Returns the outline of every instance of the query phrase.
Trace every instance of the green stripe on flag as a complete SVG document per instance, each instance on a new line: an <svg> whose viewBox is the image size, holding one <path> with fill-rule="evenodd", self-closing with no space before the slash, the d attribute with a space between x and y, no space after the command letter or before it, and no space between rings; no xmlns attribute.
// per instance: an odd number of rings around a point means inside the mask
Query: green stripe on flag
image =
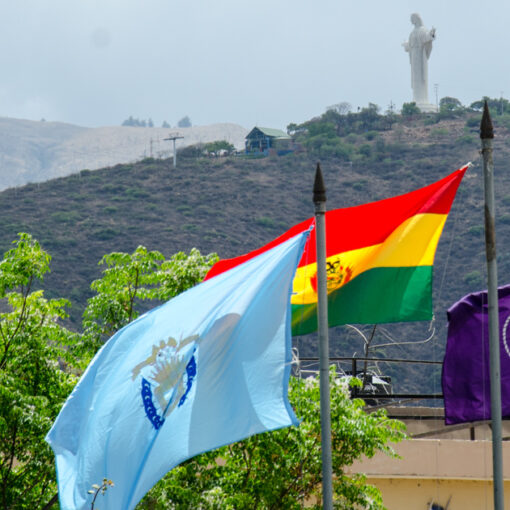
<svg viewBox="0 0 510 510"><path fill-rule="evenodd" d="M430 320L432 316L432 266L418 266L416 267L379 267L368 270L328 296L328 318L330 327L345 324L366 324ZM306 334L317 330L316 303L304 305L292 305L292 332L293 336Z"/></svg>

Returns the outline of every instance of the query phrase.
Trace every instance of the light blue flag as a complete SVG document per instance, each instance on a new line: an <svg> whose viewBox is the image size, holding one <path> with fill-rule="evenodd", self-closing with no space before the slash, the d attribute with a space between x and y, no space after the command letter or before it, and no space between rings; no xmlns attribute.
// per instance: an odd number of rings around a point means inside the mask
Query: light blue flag
<svg viewBox="0 0 510 510"><path fill-rule="evenodd" d="M115 334L98 352L65 404L46 438L55 452L61 509L89 509L93 495L87 493L93 484L101 484L104 477L115 483L101 498L101 508L111 510L131 510L150 488L171 469L188 458L261 432L298 424L287 397L291 358L290 297L293 277L307 237L305 232L229 271L200 284L139 318Z"/></svg>

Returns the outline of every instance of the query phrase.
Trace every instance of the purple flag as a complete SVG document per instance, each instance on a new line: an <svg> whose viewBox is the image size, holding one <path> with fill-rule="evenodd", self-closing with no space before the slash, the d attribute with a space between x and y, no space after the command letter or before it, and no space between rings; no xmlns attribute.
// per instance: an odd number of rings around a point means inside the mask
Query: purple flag
<svg viewBox="0 0 510 510"><path fill-rule="evenodd" d="M490 392L490 368L487 290L467 295L449 309L447 313L449 325L446 350L443 367L442 380L446 425L451 424L491 419ZM510 285L498 288L500 333L501 391L503 417L510 417Z"/></svg>

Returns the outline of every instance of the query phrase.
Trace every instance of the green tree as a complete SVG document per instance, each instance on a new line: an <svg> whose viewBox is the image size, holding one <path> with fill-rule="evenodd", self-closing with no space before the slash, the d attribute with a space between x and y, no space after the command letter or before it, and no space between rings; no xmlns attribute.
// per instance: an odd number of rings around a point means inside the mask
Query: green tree
<svg viewBox="0 0 510 510"><path fill-rule="evenodd" d="M156 273L157 286L156 295L157 299L161 301L166 301L192 287L203 280L209 270L219 259L218 255L215 252L207 255L202 255L198 249L192 248L188 256L185 252L178 252L162 263Z"/></svg>
<svg viewBox="0 0 510 510"><path fill-rule="evenodd" d="M121 125L124 126L134 126L136 125L137 119L134 119L133 116L129 116L128 119L124 120Z"/></svg>
<svg viewBox="0 0 510 510"><path fill-rule="evenodd" d="M439 105L439 113L438 115L440 119L454 118L465 114L465 109L460 101L456 98L449 96L441 98Z"/></svg>
<svg viewBox="0 0 510 510"><path fill-rule="evenodd" d="M294 123L291 123L287 125L286 131L289 136L291 136L295 134L298 128L298 124Z"/></svg>
<svg viewBox="0 0 510 510"><path fill-rule="evenodd" d="M440 110L441 111L442 110L446 111L453 112L459 111L463 109L462 103L456 98L447 96L442 98L441 99L439 104Z"/></svg>
<svg viewBox="0 0 510 510"><path fill-rule="evenodd" d="M359 148L358 150L361 155L367 158L371 156L372 152L372 148L370 144L362 144Z"/></svg>
<svg viewBox="0 0 510 510"><path fill-rule="evenodd" d="M331 151L326 147L332 148L331 147L338 139L335 126L332 122L318 121L320 122L311 122L307 125L308 131L303 145L312 153L321 156L328 156L332 155Z"/></svg>
<svg viewBox="0 0 510 510"><path fill-rule="evenodd" d="M129 116L126 120L122 122L121 126L140 127L147 127L148 124L146 120L143 119L133 118L133 116ZM153 127L153 124L151 119L149 119L149 127Z"/></svg>
<svg viewBox="0 0 510 510"><path fill-rule="evenodd" d="M116 252L105 256L101 262L107 266L101 279L92 284L96 294L89 302L84 318L85 335L81 336L65 329L58 322L65 317L66 300L46 300L41 289L34 290L34 286L49 269L50 258L28 234L20 234L14 248L6 253L0 265L0 298L3 302L0 317L0 506L3 510L18 508L48 508L57 501L53 455L44 438L72 387L81 368L75 357L79 353L85 363L91 357L90 347L97 348L106 337L137 317L144 302L167 300L197 283L217 259L216 255L202 256L198 250L191 250L190 255L180 252L167 260L158 252L139 247L131 254ZM291 378L290 399L303 423L299 426L251 437L246 440L194 458L173 470L146 497L139 508L261 508L299 508L303 501L319 497L321 473L320 460L319 385L315 379L304 380ZM366 484L362 476L346 476L343 469L363 454L371 456L378 451L392 452L387 442L403 438L402 425L386 417L383 411L370 414L364 413L362 400L350 400L348 385L331 372L332 401L334 489L337 508L353 508L356 504L368 509L383 509L379 492Z"/></svg>
<svg viewBox="0 0 510 510"><path fill-rule="evenodd" d="M193 126L192 125L192 123L189 117L190 116L185 116L178 121L177 126L181 128L185 128Z"/></svg>
<svg viewBox="0 0 510 510"><path fill-rule="evenodd" d="M107 338L139 316L141 303L149 301L165 301L191 287L202 280L209 269L218 259L216 253L204 256L194 247L189 256L182 252L175 253L168 261L159 251L149 251L140 245L133 253L115 252L105 255L99 264L107 266L101 278L92 282L91 288L96 294L88 300L83 322L84 334L91 348L97 349Z"/></svg>
<svg viewBox="0 0 510 510"><path fill-rule="evenodd" d="M418 107L415 102L410 102L408 103L403 103L401 113L403 117L411 118L412 117L417 115L421 113L419 108Z"/></svg>
<svg viewBox="0 0 510 510"><path fill-rule="evenodd" d="M397 114L396 110L395 105L391 100L385 113L385 119L389 129L391 130L392 126L396 122L397 118Z"/></svg>
<svg viewBox="0 0 510 510"><path fill-rule="evenodd" d="M351 112L352 110L352 105L349 103L345 101L332 105L327 108L327 111L333 111L341 115L345 115Z"/></svg>
<svg viewBox="0 0 510 510"><path fill-rule="evenodd" d="M259 509L300 509L305 501L317 501L313 508L321 508L321 483L320 396L318 380L314 378L303 379L291 378L289 397L298 416L302 421L300 425L253 436L245 440L192 459L174 469L154 487L139 505L139 509L186 509L190 508L246 510ZM334 491L335 507L342 509L362 508L375 510L384 508L380 492L375 488L367 484L363 475L348 476L344 470L363 454L371 458L378 450L394 456L388 442L396 442L404 438L403 423L388 419L383 409L371 414L364 412L364 401L350 398L348 380L339 378L331 371L331 384L332 461L334 474Z"/></svg>
<svg viewBox="0 0 510 510"><path fill-rule="evenodd" d="M205 153L204 144L199 143L176 149L180 158L197 158L204 157Z"/></svg>
<svg viewBox="0 0 510 510"><path fill-rule="evenodd" d="M49 270L50 257L29 234L19 234L14 247L5 254L0 265L0 296L2 313L0 313L0 509L43 508L56 500L56 489L53 454L44 439L76 379L71 372L75 361L71 353L79 336L65 329L58 321L66 317L65 308L67 301L62 299L46 299L42 290L35 289Z"/></svg>
<svg viewBox="0 0 510 510"><path fill-rule="evenodd" d="M362 131L365 131L379 129L379 124L381 120L381 116L379 114L380 107L373 103L369 103L367 107L362 108L358 115L358 119L361 124Z"/></svg>
<svg viewBox="0 0 510 510"><path fill-rule="evenodd" d="M291 377L290 399L299 417L303 420L301 425L251 437L238 443L193 458L174 469L144 498L139 507L148 509L189 508L218 509L240 509L300 508L303 501L319 497L321 474L320 427L319 415L320 399L318 381L312 378L306 381ZM198 250L192 250L188 256L181 252L165 261L159 252L149 252L140 246L133 254L116 253L105 256L102 262L108 265L101 280L94 281L93 288L97 294L90 301L85 315L90 323L95 323L101 335L110 334L137 316L135 305L146 299L166 300L180 293L202 279L208 269L217 259L216 255L202 256ZM387 442L400 440L403 436L402 423L387 418L384 411L369 414L364 412L362 400L351 400L347 381L340 381L332 371L331 403L333 430L333 462L335 477L335 496L338 508L353 508L356 503L367 509L382 509L381 496L376 489L366 484L363 476L346 476L345 468L362 455L373 456L378 450L393 454Z"/></svg>
<svg viewBox="0 0 510 510"><path fill-rule="evenodd" d="M120 252L113 252L104 256L98 264L107 266L101 278L92 282L91 288L96 294L90 299L84 313L83 327L85 335L96 349L108 338L130 322L138 317L137 304L142 301L156 299L156 271L165 257L158 251L148 251L144 246L140 246L131 254Z"/></svg>
<svg viewBox="0 0 510 510"><path fill-rule="evenodd" d="M209 268L217 259L217 255L202 256L198 250L192 249L189 255L179 252L166 261L161 253L138 247L133 254L115 252L105 256L100 263L107 265L102 278L91 284L96 294L89 302L84 319L85 334L81 335L67 330L59 322L67 317L65 308L68 303L65 299L46 299L42 290L38 286L49 269L50 257L29 234L20 234L13 249L7 251L0 265L0 509L17 509L50 508L57 500L53 452L44 439L65 400L70 393L80 373L104 339L137 317L143 302L167 300L202 280Z"/></svg>
<svg viewBox="0 0 510 510"><path fill-rule="evenodd" d="M225 140L218 140L220 141L209 142L204 145L204 150L209 154L219 155L219 154L224 152L229 155L235 151L235 147L230 143Z"/></svg>
<svg viewBox="0 0 510 510"><path fill-rule="evenodd" d="M470 104L470 108L475 111L480 112L483 110L484 102L487 101L492 116L502 115L510 113L510 101L502 97L498 98L492 98L485 96L480 100L474 102Z"/></svg>

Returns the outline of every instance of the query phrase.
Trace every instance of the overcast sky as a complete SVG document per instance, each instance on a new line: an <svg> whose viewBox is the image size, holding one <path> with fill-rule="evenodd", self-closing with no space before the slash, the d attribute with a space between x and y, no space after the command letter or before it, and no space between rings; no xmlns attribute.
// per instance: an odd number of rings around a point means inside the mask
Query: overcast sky
<svg viewBox="0 0 510 510"><path fill-rule="evenodd" d="M437 35L429 63L429 97L435 103L434 84L438 84L439 97L452 96L467 104L484 96L510 98L510 3L503 0L421 0L259 0L255 2L231 0L0 0L0 116L68 122L84 126L118 125L130 115L140 118L152 118L157 126L165 119L172 125L187 114L195 125L232 121L250 129L254 125L284 129L291 122L299 123L323 112L327 106L346 100L356 108L374 102L386 110L391 100L398 107L412 99L409 60L401 45L411 32L410 13L419 12L427 28L436 27Z"/></svg>

